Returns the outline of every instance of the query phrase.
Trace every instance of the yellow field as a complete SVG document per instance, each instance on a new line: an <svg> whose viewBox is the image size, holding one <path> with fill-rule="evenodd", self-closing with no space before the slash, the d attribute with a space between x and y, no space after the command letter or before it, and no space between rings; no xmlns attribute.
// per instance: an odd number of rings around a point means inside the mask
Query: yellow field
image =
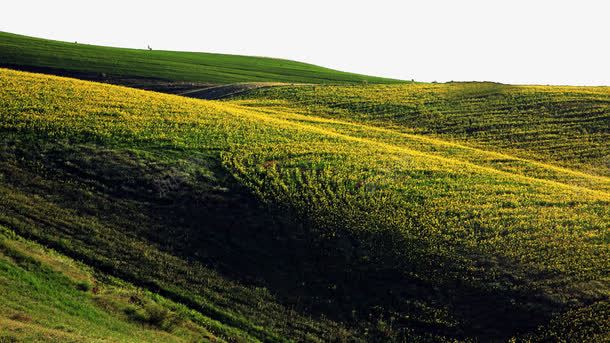
<svg viewBox="0 0 610 343"><path fill-rule="evenodd" d="M520 100L514 104L479 95L497 88L450 85L283 87L257 91L241 99L218 102L204 101L48 76L0 70L0 132L4 133L0 223L23 235L59 245L65 254L84 256L120 277L138 278L141 272L150 270L159 289L191 301L193 307L251 339L274 340L287 337L302 341L308 333L326 341L328 332L367 339L508 339L512 337L553 337L546 325L554 318L596 302L601 325L610 290L609 283L610 176L602 169L607 144L598 140L606 134L602 125L588 133L587 144L572 142L548 116L532 125L529 137L520 117L493 116L499 105L517 110L529 99L541 101L549 108L587 97L603 118L610 95L605 88L583 89L540 87L501 90ZM282 322L284 307L296 304L283 285L261 282L270 290L257 297L231 283L235 294L225 294L211 281L200 281L208 271L192 271L195 281L181 282L182 276L173 274L173 259L158 263L144 255L136 268L125 250L134 249L134 256L156 247L182 260L202 266L180 255L172 240L188 239L194 232L176 234L183 220L174 211L165 218L176 223L154 229L133 224L136 214L104 215L106 201L125 201L124 209L162 201L127 191L132 188L155 194L146 181L173 173L158 199L168 196L188 191L187 201L205 207L239 188L262 205L223 218L232 222L215 224L233 230L230 248L255 260L273 252L259 252L248 228L279 227L269 235L284 245L307 243L311 248L302 252L306 268L327 274L285 272L300 282L289 293L304 293L315 313L295 306L294 323ZM477 106L482 101L489 112L465 126L475 127L478 133L434 130L436 126L469 121L454 114ZM416 103L420 118L412 121L383 117ZM96 220L95 235L104 244L88 239L78 223ZM141 181L129 173L144 158L151 160ZM129 249L108 237L118 233L133 240ZM58 189L62 183L80 195L77 203ZM24 212L42 213L52 207L66 210L54 218ZM211 232L206 216L193 225L201 232ZM218 241L208 237L198 243L203 252ZM11 172L37 175L37 180L25 182ZM115 165L104 167L106 156L120 155ZM582 145L592 154L573 161ZM262 207L274 214L263 221L258 213ZM213 333L230 337L232 331L209 328ZM509 136L504 129L519 139L508 149ZM569 143L570 152L552 150ZM142 235L159 241L139 243ZM565 118L586 112L582 107ZM29 204L20 203L20 197L32 198ZM289 261L290 254L271 258ZM531 106L523 109L530 116L535 115ZM152 218L137 219L154 226ZM462 107L449 107L449 102L460 102ZM83 237L70 244L57 242ZM237 261L226 268L239 270ZM227 277L222 271L211 278ZM360 111L361 117L348 115Z"/></svg>

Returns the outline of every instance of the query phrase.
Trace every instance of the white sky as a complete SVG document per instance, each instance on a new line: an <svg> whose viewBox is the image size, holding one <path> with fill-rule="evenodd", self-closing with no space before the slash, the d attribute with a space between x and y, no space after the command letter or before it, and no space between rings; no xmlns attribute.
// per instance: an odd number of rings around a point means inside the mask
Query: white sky
<svg viewBox="0 0 610 343"><path fill-rule="evenodd" d="M292 1L286 0L144 1L116 0L94 1L2 0L0 7L0 30L46 38L112 46L144 48L149 44L154 49L218 52L288 58L346 71L420 81L483 80L520 84L610 85L610 0L548 1L544 0L478 1L474 0L368 1Z"/></svg>

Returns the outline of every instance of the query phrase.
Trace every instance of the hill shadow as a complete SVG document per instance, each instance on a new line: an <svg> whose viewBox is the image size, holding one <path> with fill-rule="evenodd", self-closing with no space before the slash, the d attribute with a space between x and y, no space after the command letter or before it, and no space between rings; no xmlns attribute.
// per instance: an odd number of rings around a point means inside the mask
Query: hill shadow
<svg viewBox="0 0 610 343"><path fill-rule="evenodd" d="M241 284L267 288L286 306L303 315L328 318L346 324L357 332L368 329L371 340L401 340L413 335L489 341L504 340L521 333L529 332L549 320L551 314L562 308L539 293L518 291L508 274L500 280L507 285L501 288L487 287L486 280L476 283L469 282L463 265L431 254L423 246L415 253L421 256L419 260L403 261L403 255L393 253L408 247L418 247L393 230L356 235L340 228L334 228L338 235L325 237L325 229L282 204L264 204L223 170L217 151L210 151L197 155L187 152L166 151L162 153L173 158L162 162L150 155L122 149L111 149L93 145L49 144L42 146L36 144L5 152L5 157L13 155L24 169L42 165L47 172L40 177L72 181L75 185L64 189L50 188L42 191L51 193L59 205L115 225L126 233L150 241L160 249L185 260L198 262ZM84 204L78 192L95 192L99 204ZM30 181L24 179L12 183L26 189ZM62 230L61 225L47 225L47 230ZM187 168L203 168L204 172L190 172ZM147 222L136 222L130 218L148 218ZM123 275L124 271L110 270L114 274ZM104 248L92 247L103 254Z"/></svg>

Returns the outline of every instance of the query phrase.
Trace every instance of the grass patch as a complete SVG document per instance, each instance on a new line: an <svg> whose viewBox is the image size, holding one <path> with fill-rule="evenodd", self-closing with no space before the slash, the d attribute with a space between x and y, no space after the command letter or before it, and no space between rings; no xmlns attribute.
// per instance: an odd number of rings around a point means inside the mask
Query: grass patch
<svg viewBox="0 0 610 343"><path fill-rule="evenodd" d="M116 294L127 292L136 293L136 288L130 285L109 279L105 276L94 274L89 268L55 252L16 236L13 231L0 226L0 289L3 295L3 301L0 307L0 325L1 339L5 341L35 341L39 340L65 342L82 342L102 339L106 340L137 341L156 339L169 342L216 339L202 324L192 320L188 312L177 305L162 299L160 304L154 301L151 294L139 292L140 296L148 304L149 320L144 324L123 315L115 309L96 305L103 299L117 298ZM94 289L90 283L73 279L73 275L64 274L57 266L68 264L96 284ZM116 302L119 307L126 308L133 305L126 301Z"/></svg>

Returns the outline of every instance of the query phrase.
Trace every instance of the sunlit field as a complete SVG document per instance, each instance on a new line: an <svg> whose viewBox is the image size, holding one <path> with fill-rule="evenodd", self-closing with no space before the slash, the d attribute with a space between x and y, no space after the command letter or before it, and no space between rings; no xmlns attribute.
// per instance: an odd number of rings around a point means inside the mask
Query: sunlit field
<svg viewBox="0 0 610 343"><path fill-rule="evenodd" d="M58 284L73 289L64 300L42 296L37 306L52 308L54 319L75 316L71 306L54 308L53 303L83 303L77 333L55 326L54 336L86 341L103 337L114 324L119 328L117 336L134 329L142 340L158 331L158 340L277 341L475 341L607 339L609 330L610 175L608 171L610 89L602 87L523 87L488 84L438 84L276 87L252 91L225 101L206 101L69 79L0 69L0 219L4 245L0 245L0 289L7 293L23 289L23 279L53 275L50 281L29 286L50 295ZM43 335L52 322L50 311L25 309L18 300L0 304L0 330L17 339L24 338L23 324ZM54 249L58 259L82 263L72 277L34 256L14 258L30 240ZM130 301L132 294L142 294L139 301ZM108 292L92 291L95 284Z"/></svg>
<svg viewBox="0 0 610 343"><path fill-rule="evenodd" d="M488 83L449 83L445 84L423 84L352 86L323 86L277 87L251 92L243 98L254 98L253 106L272 106L314 115L348 120L384 127L407 133L422 134L460 142L489 151L503 152L513 156L539 161L544 161L588 174L610 176L610 130L608 126L610 119L609 87L516 86Z"/></svg>

